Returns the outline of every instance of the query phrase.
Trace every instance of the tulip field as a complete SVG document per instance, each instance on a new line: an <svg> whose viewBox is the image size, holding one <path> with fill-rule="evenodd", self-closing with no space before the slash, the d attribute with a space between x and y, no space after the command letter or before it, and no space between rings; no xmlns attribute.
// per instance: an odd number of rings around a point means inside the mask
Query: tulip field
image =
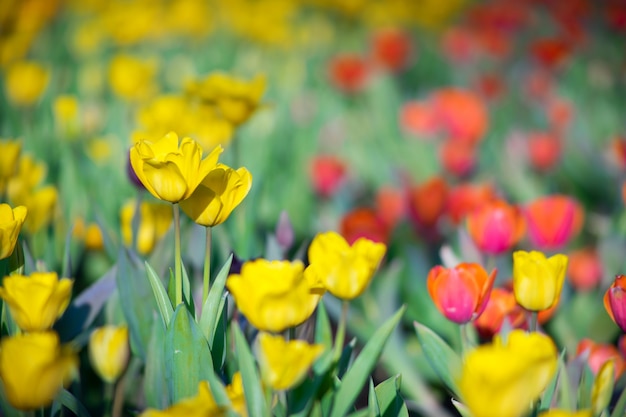
<svg viewBox="0 0 626 417"><path fill-rule="evenodd" d="M0 12L0 417L106 416L197 417L622 417L626 415L626 4L621 0L385 0L4 0Z"/></svg>

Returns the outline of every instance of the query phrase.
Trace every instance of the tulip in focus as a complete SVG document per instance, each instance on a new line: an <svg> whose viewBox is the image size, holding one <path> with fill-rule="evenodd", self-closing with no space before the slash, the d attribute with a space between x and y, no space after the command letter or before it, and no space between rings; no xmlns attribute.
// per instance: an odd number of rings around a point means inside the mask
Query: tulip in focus
<svg viewBox="0 0 626 417"><path fill-rule="evenodd" d="M521 306L530 311L540 311L548 309L554 306L558 303L565 277L568 260L567 256L560 254L547 258L543 253L536 251L527 252L523 251L517 251L513 253L513 279L514 293L517 301Z"/></svg>
<svg viewBox="0 0 626 417"><path fill-rule="evenodd" d="M604 305L607 312L616 324L626 333L626 275L617 275L614 281L604 295Z"/></svg>
<svg viewBox="0 0 626 417"><path fill-rule="evenodd" d="M510 205L504 201L498 200L482 205L467 215L467 228L470 236L479 249L488 254L495 255L499 255L508 251L520 240L525 231L525 224L524 219L520 211L517 207Z"/></svg>
<svg viewBox="0 0 626 417"><path fill-rule="evenodd" d="M614 379L616 382L626 369L626 362L617 348L613 344L597 343L590 339L584 337L578 344L576 351L576 355L587 354L587 364L594 375L598 375L601 370L603 365L608 361L613 360L615 368Z"/></svg>
<svg viewBox="0 0 626 417"><path fill-rule="evenodd" d="M548 336L535 332L527 333L522 330L512 330L505 343L499 336L495 337L493 343L482 345L469 352L465 357L459 383L459 389L462 400L474 417L522 417L529 413L531 404L541 395L557 370L558 354L555 344Z"/></svg>
<svg viewBox="0 0 626 417"><path fill-rule="evenodd" d="M346 239L347 243L351 245L360 238L368 239L375 242L386 243L389 238L390 230L378 212L370 208L362 207L358 207L343 215L340 222L340 234Z"/></svg>
<svg viewBox="0 0 626 417"><path fill-rule="evenodd" d="M33 272L29 277L17 274L4 277L0 291L0 296L8 306L10 312L13 319L24 332L35 332L49 330L58 318L62 315L69 304L74 280L67 278L59 279L56 272Z"/></svg>
<svg viewBox="0 0 626 417"><path fill-rule="evenodd" d="M180 401L167 409L162 411L153 409L149 409L140 414L139 417L205 417L209 416L214 417L221 417L227 415L227 410L217 404L211 392L210 387L207 381L200 381L198 388L198 394L194 397L188 398Z"/></svg>
<svg viewBox="0 0 626 417"><path fill-rule="evenodd" d="M324 349L323 345L311 345L301 340L296 340L286 341L282 336L275 336L265 333L261 333L259 337L260 353L259 363L262 377L265 383L275 390L287 390L301 382L308 370L316 359L321 355Z"/></svg>
<svg viewBox="0 0 626 417"><path fill-rule="evenodd" d="M170 132L159 140L154 142L142 140L137 143L131 148L130 155L131 164L136 175L149 192L157 198L174 203L189 198L204 179L217 165L218 158L223 150L220 145L202 160L202 149L198 143L189 138L184 138L179 142L178 137L175 132Z"/></svg>
<svg viewBox="0 0 626 417"><path fill-rule="evenodd" d="M240 274L232 274L227 279L226 286L233 296L237 307L246 318L259 330L274 332L280 332L288 328L298 326L309 318L317 306L323 292L318 290L304 272L304 264L299 261L270 261L263 259L244 262Z"/></svg>
<svg viewBox="0 0 626 417"><path fill-rule="evenodd" d="M473 322L480 336L486 339L490 339L495 335L499 333L506 318L512 328L519 328L525 324L526 319L524 310L517 303L514 295L512 291L504 288L493 288L483 311Z"/></svg>
<svg viewBox="0 0 626 417"><path fill-rule="evenodd" d="M6 93L9 100L13 105L25 107L31 106L37 102L46 88L49 78L49 74L47 70L37 62L29 61L21 61L13 64L7 69L4 80Z"/></svg>
<svg viewBox="0 0 626 417"><path fill-rule="evenodd" d="M544 250L551 250L561 248L579 233L582 227L584 216L583 208L573 199L564 195L553 195L536 199L523 209L526 221L529 238L534 247Z"/></svg>
<svg viewBox="0 0 626 417"><path fill-rule="evenodd" d="M330 293L343 300L351 300L362 294L366 289L386 252L386 244L374 242L365 238L359 238L351 245L338 233L330 231L324 233L320 233L315 236L308 250L309 267L317 278Z"/></svg>
<svg viewBox="0 0 626 417"><path fill-rule="evenodd" d="M432 268L429 273L427 279L428 291L436 307L447 319L459 324L465 324L479 317L485 308L492 289L496 274L496 269L489 274L477 263L462 263L453 268L446 268L439 265Z"/></svg>
<svg viewBox="0 0 626 417"><path fill-rule="evenodd" d="M18 239L19 234L27 216L28 211L26 207L20 206L12 208L7 204L0 204L0 259L8 258L13 252Z"/></svg>
<svg viewBox="0 0 626 417"><path fill-rule="evenodd" d="M139 214L139 223L136 240L136 248L139 253L143 255L149 254L160 240L167 232L172 222L173 214L170 206L165 204L146 202L141 203ZM133 243L132 228L132 223L136 208L136 202L131 200L124 205L120 212L122 237L125 245L129 246Z"/></svg>
<svg viewBox="0 0 626 417"><path fill-rule="evenodd" d="M346 164L340 158L329 155L320 155L311 160L310 171L310 178L315 192L320 196L324 198L329 198L333 196L345 181L347 170Z"/></svg>
<svg viewBox="0 0 626 417"><path fill-rule="evenodd" d="M223 164L218 164L202 181L188 199L180 202L181 209L195 222L206 227L213 227L226 221L233 210L241 203L248 193L252 184L252 176L246 168L233 169Z"/></svg>
<svg viewBox="0 0 626 417"><path fill-rule="evenodd" d="M92 366L101 379L110 384L115 382L121 375L125 369L129 360L130 352L128 330L127 326L119 326L107 325L96 329L91 333L88 346L89 354L89 358Z"/></svg>
<svg viewBox="0 0 626 417"><path fill-rule="evenodd" d="M21 410L33 410L48 406L52 403L58 392L72 380L78 373L78 356L67 348L60 346L59 338L56 333L49 331L23 334L11 337L4 337L0 343L0 377L7 400L15 408Z"/></svg>
<svg viewBox="0 0 626 417"><path fill-rule="evenodd" d="M6 190L8 180L12 178L17 172L19 158L22 147L21 141L17 140L0 140L0 195L4 194Z"/></svg>
<svg viewBox="0 0 626 417"><path fill-rule="evenodd" d="M568 255L569 261L567 277L572 286L578 291L589 291L597 287L600 283L604 274L602 262L596 250L592 248L584 248L572 252Z"/></svg>
<svg viewBox="0 0 626 417"><path fill-rule="evenodd" d="M329 75L332 85L338 90L345 93L350 94L358 93L364 89L369 78L370 69L366 60L360 56L355 54L341 54L333 58L329 64Z"/></svg>

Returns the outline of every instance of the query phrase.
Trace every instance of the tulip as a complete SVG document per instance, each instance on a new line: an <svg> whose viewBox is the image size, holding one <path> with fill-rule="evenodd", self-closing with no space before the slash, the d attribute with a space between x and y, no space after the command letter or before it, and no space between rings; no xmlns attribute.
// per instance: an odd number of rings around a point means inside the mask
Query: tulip
<svg viewBox="0 0 626 417"><path fill-rule="evenodd" d="M222 407L218 406L214 399L207 381L200 381L198 388L198 394L194 397L182 400L165 410L159 410L149 409L140 414L139 417L204 417L208 416L215 417L227 416L227 410Z"/></svg>
<svg viewBox="0 0 626 417"><path fill-rule="evenodd" d="M45 332L29 333L5 338L0 341L0 376L6 397L13 407L22 410L32 410L49 406L63 386L67 386L71 380L78 372L78 356L73 352L60 346L59 337L55 332Z"/></svg>
<svg viewBox="0 0 626 417"><path fill-rule="evenodd" d="M517 329L525 324L525 312L517 303L514 295L512 291L504 288L492 288L489 298L483 311L473 322L479 334L483 337L488 339L500 332L506 318L509 322L510 326Z"/></svg>
<svg viewBox="0 0 626 417"><path fill-rule="evenodd" d="M582 208L579 203L567 196L561 195L554 195L537 199L525 207L524 210L529 237L532 244L540 249L547 250L560 248L566 244L581 231L584 213Z"/></svg>
<svg viewBox="0 0 626 417"><path fill-rule="evenodd" d="M448 139L442 143L439 152L439 156L440 164L446 172L456 177L461 178L465 177L471 174L476 165L477 159L477 148L474 144L456 140L454 139Z"/></svg>
<svg viewBox="0 0 626 417"><path fill-rule="evenodd" d="M359 238L351 246L339 233L331 232L320 233L315 236L308 250L308 257L312 272L329 292L340 299L349 300L356 298L365 291L386 252L386 245L363 238Z"/></svg>
<svg viewBox="0 0 626 417"><path fill-rule="evenodd" d="M599 416L610 404L614 388L614 384L616 380L616 366L615 361L610 359L603 364L598 371L592 387L592 395L591 402L594 415ZM623 360L622 362L622 372L623 370Z"/></svg>
<svg viewBox="0 0 626 417"><path fill-rule="evenodd" d="M372 41L372 54L375 61L384 68L393 72L398 72L404 69L408 64L411 57L412 47L411 37L401 29L393 28L378 30L374 35Z"/></svg>
<svg viewBox="0 0 626 417"><path fill-rule="evenodd" d="M596 343L590 339L584 338L578 344L576 352L578 356L586 353L587 357L587 364L592 373L597 376L601 371L604 364L609 361L613 361L615 367L614 372L614 380L617 381L626 369L626 362L617 348L611 344Z"/></svg>
<svg viewBox="0 0 626 417"><path fill-rule="evenodd" d="M314 191L320 196L324 198L330 198L337 192L345 181L346 177L346 164L338 157L327 155L319 155L312 160L310 167L310 178Z"/></svg>
<svg viewBox="0 0 626 417"><path fill-rule="evenodd" d="M419 138L427 138L432 136L437 132L438 126L438 122L432 105L426 101L408 101L403 106L400 113L399 120L402 130L410 134Z"/></svg>
<svg viewBox="0 0 626 417"><path fill-rule="evenodd" d="M259 337L260 351L259 364L263 381L274 390L287 390L296 385L304 379L306 373L313 363L323 352L325 346L318 344L312 345L300 340L286 341L282 336L275 336L265 333L261 333Z"/></svg>
<svg viewBox="0 0 626 417"><path fill-rule="evenodd" d="M58 198L58 192L55 186L49 185L33 191L30 195L27 196L23 203L28 209L28 217L24 225L27 232L33 234L46 227L51 223L55 213L55 209Z"/></svg>
<svg viewBox="0 0 626 417"><path fill-rule="evenodd" d="M39 99L47 86L49 78L49 74L47 70L37 62L27 61L21 61L13 64L8 68L5 78L5 91L10 102L17 106L22 106L27 107L36 103Z"/></svg>
<svg viewBox="0 0 626 417"><path fill-rule="evenodd" d="M364 89L369 79L370 68L365 58L355 54L342 54L333 58L329 64L329 76L331 84L338 90L345 93L350 94L358 93Z"/></svg>
<svg viewBox="0 0 626 417"><path fill-rule="evenodd" d="M445 209L448 190L448 186L445 180L440 177L433 177L425 182L416 186L411 187L408 191L407 197L408 211L409 217L418 227L425 228L430 228L434 227Z"/></svg>
<svg viewBox="0 0 626 417"><path fill-rule="evenodd" d="M100 377L107 383L114 383L120 376L125 369L130 355L128 329L126 326L117 326L107 325L96 329L91 333L88 346L90 362L93 368Z"/></svg>
<svg viewBox="0 0 626 417"><path fill-rule="evenodd" d="M573 411L559 410L553 409L547 411L541 412L537 417L594 417L591 409L577 411Z"/></svg>
<svg viewBox="0 0 626 417"><path fill-rule="evenodd" d="M55 119L55 126L57 127L59 134L63 137L67 136L68 138L72 138L77 133L78 125L78 120L79 104L77 99L75 96L67 95L63 95L58 97L54 100L53 107L53 111Z"/></svg>
<svg viewBox="0 0 626 417"><path fill-rule="evenodd" d="M503 201L497 200L482 205L467 215L467 228L470 236L479 249L488 254L495 255L499 255L509 250L520 240L524 233L525 229L525 225L524 220L519 210Z"/></svg>
<svg viewBox="0 0 626 417"><path fill-rule="evenodd" d="M568 256L569 258L567 277L569 281L576 290L581 291L589 291L598 286L604 274L602 262L597 252L591 248L585 248L571 252Z"/></svg>
<svg viewBox="0 0 626 417"><path fill-rule="evenodd" d="M189 198L204 179L217 165L217 160L223 149L218 145L206 158L202 160L202 149L198 143L189 138L185 138L179 143L178 137L174 132L170 132L158 141L152 142L145 140L141 140L132 147L130 153L130 158L133 169L139 179L149 192L157 198L174 203Z"/></svg>
<svg viewBox="0 0 626 417"><path fill-rule="evenodd" d="M444 132L449 136L461 141L471 144L475 144L481 141L487 130L489 124L487 107L481 98L475 93L468 90L453 88L439 89L433 96L432 100L436 117L439 125L443 127Z"/></svg>
<svg viewBox="0 0 626 417"><path fill-rule="evenodd" d="M377 215L388 228L393 228L404 218L406 210L406 201L405 196L402 190L396 189L390 186L383 186L376 191L376 201L375 206Z"/></svg>
<svg viewBox="0 0 626 417"><path fill-rule="evenodd" d="M604 305L607 312L616 324L626 333L626 300L625 296L626 292L626 275L617 275L614 281L604 295Z"/></svg>
<svg viewBox="0 0 626 417"><path fill-rule="evenodd" d="M339 227L341 235L346 239L347 243L351 245L359 239L364 238L376 242L385 243L388 241L390 232L389 228L384 222L375 210L363 207L357 207L347 213L341 218Z"/></svg>
<svg viewBox="0 0 626 417"><path fill-rule="evenodd" d="M321 292L312 287L312 283L304 273L304 264L299 261L270 261L262 259L244 262L240 274L232 274L227 279L226 286L233 296L237 307L250 322L259 330L278 332L301 324L309 318L315 309L321 297Z"/></svg>
<svg viewBox="0 0 626 417"><path fill-rule="evenodd" d="M226 221L230 214L243 200L250 190L252 182L252 176L246 168L233 169L223 164L218 164L202 181L190 197L180 203L181 209L195 222L206 227L213 227Z"/></svg>
<svg viewBox="0 0 626 417"><path fill-rule="evenodd" d="M12 209L8 204L0 204L0 259L4 259L8 257L13 253L19 234L24 223L28 212L27 208L23 206L19 206Z"/></svg>
<svg viewBox="0 0 626 417"><path fill-rule="evenodd" d="M558 162L561 157L563 146L559 137L546 133L535 133L529 135L527 139L529 161L535 170L541 172L546 172L553 168Z"/></svg>
<svg viewBox="0 0 626 417"><path fill-rule="evenodd" d="M520 417L530 412L530 404L539 397L550 381L557 369L558 353L553 341L547 336L536 332L527 333L522 330L514 330L509 333L506 343L497 335L491 344L482 345L469 352L465 357L459 382L459 387L461 398L474 417Z"/></svg>
<svg viewBox="0 0 626 417"><path fill-rule="evenodd" d="M236 372L232 377L230 384L225 387L226 393L228 396L232 406L233 410L241 417L246 417L248 416L242 377L240 372Z"/></svg>
<svg viewBox="0 0 626 417"><path fill-rule="evenodd" d="M485 308L496 276L496 269L489 274L477 263L462 263L453 268L446 268L439 265L432 268L427 276L427 287L430 295L437 308L447 319L459 324L464 324L479 317Z"/></svg>
<svg viewBox="0 0 626 417"><path fill-rule="evenodd" d="M28 332L34 332L47 330L51 328L56 320L63 314L70 302L73 280L66 278L58 279L57 272L34 272L29 277L17 274L4 277L0 291L0 296L7 304L12 317L22 330Z"/></svg>
<svg viewBox="0 0 626 417"><path fill-rule="evenodd" d="M468 214L482 205L496 200L496 192L493 186L487 183L464 183L451 188L448 193L447 198L445 212L449 218L453 225L458 225L465 217Z"/></svg>
<svg viewBox="0 0 626 417"><path fill-rule="evenodd" d="M172 222L173 213L170 206L166 204L146 202L142 202L140 206L139 213L135 213L137 202L130 200L122 208L120 212L122 237L125 245L131 245L133 241L133 237L132 222L135 215L139 215L139 222L136 240L137 250L140 254L145 255L151 253L155 246L167 232Z"/></svg>
<svg viewBox="0 0 626 417"><path fill-rule="evenodd" d="M22 146L21 141L17 140L2 140L0 143L0 195L4 194L6 190L8 180L15 175L18 167L18 162Z"/></svg>
<svg viewBox="0 0 626 417"><path fill-rule="evenodd" d="M156 88L154 81L154 77L156 70L155 62L142 60L129 55L119 54L111 60L109 68L109 83L114 94L127 101L138 101L146 99L155 92Z"/></svg>
<svg viewBox="0 0 626 417"><path fill-rule="evenodd" d="M565 274L568 260L567 256L560 254L547 258L543 253L535 251L528 252L522 251L517 251L513 253L513 282L514 292L517 302L526 309L532 311L539 311L549 309L558 303L561 291L565 278Z"/></svg>
<svg viewBox="0 0 626 417"><path fill-rule="evenodd" d="M24 154L19 158L17 172L8 180L6 192L9 200L15 204L20 204L25 205L23 203L38 185L42 182L46 175L47 167L44 163L36 160L29 154Z"/></svg>

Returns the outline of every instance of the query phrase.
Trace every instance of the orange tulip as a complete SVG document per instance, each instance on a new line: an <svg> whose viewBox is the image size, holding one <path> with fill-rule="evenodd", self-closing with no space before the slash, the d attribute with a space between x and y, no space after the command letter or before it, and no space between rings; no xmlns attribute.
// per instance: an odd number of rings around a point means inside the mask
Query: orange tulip
<svg viewBox="0 0 626 417"><path fill-rule="evenodd" d="M427 288L432 299L439 311L448 319L459 324L464 324L479 317L485 308L496 276L496 269L489 274L477 263L462 263L453 268L446 268L439 265L432 268L427 276Z"/></svg>
<svg viewBox="0 0 626 417"><path fill-rule="evenodd" d="M438 90L433 97L433 101L438 121L444 127L444 131L451 137L474 144L480 141L486 133L488 126L488 112L485 104L479 96L472 91L452 88Z"/></svg>
<svg viewBox="0 0 626 417"><path fill-rule="evenodd" d="M550 250L559 248L567 244L569 240L577 235L580 231L582 227L584 216L583 210L579 203L567 196L563 195L554 195L543 197L535 200L526 206L524 210L530 241L536 248L544 250Z"/></svg>
<svg viewBox="0 0 626 417"><path fill-rule="evenodd" d="M475 167L477 160L477 147L473 144L452 139L448 139L442 143L439 152L439 159L441 165L446 172L457 177L464 177L471 174Z"/></svg>
<svg viewBox="0 0 626 417"><path fill-rule="evenodd" d="M350 245L360 238L366 238L375 242L385 243L388 241L390 231L387 225L378 215L373 209L367 208L356 208L344 215L340 223L340 233Z"/></svg>
<svg viewBox="0 0 626 417"><path fill-rule="evenodd" d="M408 210L410 218L418 227L431 228L436 225L439 218L444 211L445 207L448 190L447 184L443 178L439 177L434 177L424 183L414 186L408 190Z"/></svg>
<svg viewBox="0 0 626 417"><path fill-rule="evenodd" d="M525 231L525 226L524 219L519 209L501 200L497 200L481 206L470 213L467 217L467 226L469 234L480 250L488 254L499 255L511 249L521 238Z"/></svg>
<svg viewBox="0 0 626 417"><path fill-rule="evenodd" d="M517 304L514 294L511 290L504 288L493 288L484 310L480 316L473 322L479 334L484 338L490 339L496 334L500 332L506 318L513 328L519 328L524 326L526 318L523 308Z"/></svg>
<svg viewBox="0 0 626 417"><path fill-rule="evenodd" d="M497 200L496 191L492 185L488 183L465 183L456 186L449 191L446 206L446 213L454 225L458 225L465 217L468 214L482 205Z"/></svg>
<svg viewBox="0 0 626 417"><path fill-rule="evenodd" d="M602 263L596 250L592 248L586 248L574 251L569 254L569 260L567 277L574 288L579 291L588 291L598 286L602 278L604 272Z"/></svg>

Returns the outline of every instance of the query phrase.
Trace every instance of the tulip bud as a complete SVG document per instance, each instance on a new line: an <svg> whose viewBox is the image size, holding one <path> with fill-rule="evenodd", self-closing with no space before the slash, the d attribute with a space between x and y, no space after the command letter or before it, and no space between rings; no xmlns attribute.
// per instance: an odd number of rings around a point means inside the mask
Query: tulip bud
<svg viewBox="0 0 626 417"><path fill-rule="evenodd" d="M22 226L26 218L28 210L23 206L19 206L12 209L8 204L0 204L0 259L4 259L10 256L13 252Z"/></svg>
<svg viewBox="0 0 626 417"><path fill-rule="evenodd" d="M616 324L626 333L626 275L617 275L614 281L606 292L604 298L604 305L607 312Z"/></svg>
<svg viewBox="0 0 626 417"><path fill-rule="evenodd" d="M125 325L120 327L109 325L98 328L92 332L89 341L89 358L92 366L98 375L107 383L112 383L116 381L125 369L129 359L130 353L128 337L128 329Z"/></svg>
<svg viewBox="0 0 626 417"><path fill-rule="evenodd" d="M526 309L532 311L538 311L545 310L554 306L558 302L565 277L568 259L565 255L558 254L548 258L541 252L533 251L529 252L521 251L517 251L513 253L513 275L514 291L517 302Z"/></svg>

